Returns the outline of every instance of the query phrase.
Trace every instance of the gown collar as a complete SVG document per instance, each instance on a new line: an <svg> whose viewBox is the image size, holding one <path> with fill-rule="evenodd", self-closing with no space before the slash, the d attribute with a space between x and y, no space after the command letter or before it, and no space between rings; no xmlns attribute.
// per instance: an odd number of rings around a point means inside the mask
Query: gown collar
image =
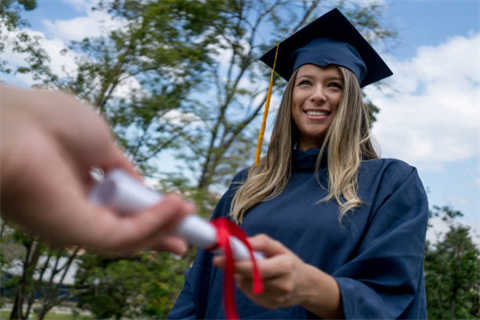
<svg viewBox="0 0 480 320"><path fill-rule="evenodd" d="M297 150L297 149L293 150L293 170L315 170L315 166L317 157L321 149L314 148L306 151ZM328 162L328 148L325 148L320 165L320 168L327 168Z"/></svg>

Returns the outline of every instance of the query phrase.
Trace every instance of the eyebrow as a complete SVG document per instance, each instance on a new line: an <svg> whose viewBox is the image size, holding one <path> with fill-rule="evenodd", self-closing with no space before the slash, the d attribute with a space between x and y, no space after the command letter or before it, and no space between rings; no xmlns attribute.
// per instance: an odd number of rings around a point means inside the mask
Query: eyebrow
<svg viewBox="0 0 480 320"><path fill-rule="evenodd" d="M335 80L339 81L343 83L343 79L341 77L335 76L329 76L324 80L328 81ZM314 79L315 77L309 74L304 74L302 75L298 75L296 80L300 79L301 78L305 78Z"/></svg>

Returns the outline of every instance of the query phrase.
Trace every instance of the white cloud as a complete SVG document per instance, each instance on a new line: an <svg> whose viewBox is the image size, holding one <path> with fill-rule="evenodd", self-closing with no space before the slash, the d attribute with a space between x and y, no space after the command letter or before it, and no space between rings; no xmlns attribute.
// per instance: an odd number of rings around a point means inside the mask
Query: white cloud
<svg viewBox="0 0 480 320"><path fill-rule="evenodd" d="M67 41L74 40L79 41L86 37L91 37L104 35L111 31L119 29L125 26L126 22L117 18L115 19L109 14L106 12L98 10L91 10L91 5L90 1L85 2L73 0L68 0L69 3L80 11L84 12L85 15L71 19L63 20L56 20L44 19L42 22L51 38L58 38Z"/></svg>
<svg viewBox="0 0 480 320"><path fill-rule="evenodd" d="M480 110L477 105L480 100L480 64L478 60L480 53L480 33L474 35L455 37L436 47L421 47L414 58L406 61L399 61L393 58L387 59L395 74L390 81L390 89L381 91L373 87L366 90L368 95L381 110L373 129L374 136L380 143L383 156L396 157L425 168L441 168L445 163L474 158L480 158L479 142L480 138Z"/></svg>
<svg viewBox="0 0 480 320"><path fill-rule="evenodd" d="M172 110L170 111L164 115L164 119L176 125L181 125L186 123L184 122L189 122L190 127L191 126L201 126L203 123L200 118L198 118L195 114L187 112L183 112L178 110Z"/></svg>
<svg viewBox="0 0 480 320"><path fill-rule="evenodd" d="M443 221L442 222L441 218L435 217L436 218L431 218L430 217L429 222L432 226L432 227L427 229L427 233L426 237L431 243L435 243L442 240L443 236L447 233L449 229L447 224Z"/></svg>
<svg viewBox="0 0 480 320"><path fill-rule="evenodd" d="M119 86L117 88L114 93L115 96L119 98L129 98L131 93L134 91L138 92L137 93L137 98L140 98L141 91L142 87L139 81L134 77L128 77L127 79L123 80Z"/></svg>
<svg viewBox="0 0 480 320"><path fill-rule="evenodd" d="M426 238L432 243L436 243L443 240L446 234L449 230L449 224L441 219L440 217L434 217L429 219L429 223L433 226L428 228ZM471 219L465 216L461 221L457 221L452 224L455 226L461 226L459 225L468 226L470 230L469 234L474 244L480 249L480 235L478 231L480 228L480 219Z"/></svg>

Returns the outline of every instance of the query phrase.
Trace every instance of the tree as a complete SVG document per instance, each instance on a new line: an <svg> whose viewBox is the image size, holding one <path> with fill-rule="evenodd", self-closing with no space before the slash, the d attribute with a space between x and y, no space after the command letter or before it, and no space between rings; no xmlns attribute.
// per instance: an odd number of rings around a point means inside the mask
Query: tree
<svg viewBox="0 0 480 320"><path fill-rule="evenodd" d="M11 30L27 23L21 18L22 11L30 11L36 8L36 0L5 0L0 3L0 18L3 24L10 30Z"/></svg>
<svg viewBox="0 0 480 320"><path fill-rule="evenodd" d="M183 272L187 266L185 261L180 260L167 253L155 254L146 252L133 257L124 259L99 257L94 255L83 255L76 277L76 288L79 299L79 307L89 309L98 319L111 318L119 319L123 317L134 318L144 317L165 318L170 309L171 305L175 300L178 289L183 282Z"/></svg>
<svg viewBox="0 0 480 320"><path fill-rule="evenodd" d="M22 246L22 253L17 258L20 266L21 274L13 276L5 286L14 290L14 297L12 310L10 314L10 319L28 319L33 310L33 305L36 301L39 305L39 309L37 313L37 319L42 320L51 308L72 297L67 295L59 296L59 290L63 285L65 277L77 256L79 249L66 250L64 249L52 249L47 246L33 237L15 229L12 236L13 243Z"/></svg>
<svg viewBox="0 0 480 320"><path fill-rule="evenodd" d="M75 247L76 248L49 250L43 255L44 261L39 264L39 268L37 269L38 277L33 293L40 295L36 302L40 305L36 311L38 320L43 320L51 309L65 301L70 300L74 298L72 290L61 290L64 285L66 277L68 273L77 259L81 248ZM33 302L35 298L31 297L31 301Z"/></svg>
<svg viewBox="0 0 480 320"><path fill-rule="evenodd" d="M0 220L1 224L0 229L0 308L6 300L13 295L13 289L10 281L10 277L9 272L14 266L16 260L20 258L24 255L24 249L21 245L17 244L14 240L15 230L8 226L7 222L2 217Z"/></svg>
<svg viewBox="0 0 480 320"><path fill-rule="evenodd" d="M25 64L11 65L7 59L0 57L0 73L10 74L27 73L31 74L32 78L36 80L43 79L44 82L53 81L56 77L50 70L46 63L49 61L49 57L45 50L39 45L39 36L32 36L21 28L29 26L28 22L22 18L22 14L26 11L31 11L35 9L37 5L36 0L3 0L0 4L0 54L5 52L10 53L19 53L24 55Z"/></svg>
<svg viewBox="0 0 480 320"><path fill-rule="evenodd" d="M433 319L463 319L480 317L480 250L473 243L469 227L456 223L456 218L464 216L461 212L447 206L443 207L435 206L431 214L434 217L440 217L449 227L448 231L440 241L434 244L427 243L425 254L425 276L427 296L428 316Z"/></svg>
<svg viewBox="0 0 480 320"><path fill-rule="evenodd" d="M188 110L182 110L182 104L190 92L200 82L203 69L210 60L208 54L211 43L215 41L215 31L211 26L214 22L219 25L223 23L219 13L222 9L224 1L218 0L204 2L182 0L159 1L115 0L100 2L96 9L108 11L114 18L122 22L124 26L106 35L95 38L86 38L82 41L72 43L69 50L82 55L77 60L78 71L72 77L59 81L56 85L69 91L97 107L109 121L122 144L135 162L143 169L145 174L151 174L156 170L147 164L149 160L165 150L178 147L178 138L189 124ZM127 92L123 94L118 92L122 89Z"/></svg>

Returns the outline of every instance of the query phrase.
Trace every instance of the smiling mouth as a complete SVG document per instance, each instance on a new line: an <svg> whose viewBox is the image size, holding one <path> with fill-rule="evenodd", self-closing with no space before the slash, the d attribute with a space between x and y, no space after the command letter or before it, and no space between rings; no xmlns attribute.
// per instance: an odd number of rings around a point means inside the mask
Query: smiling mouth
<svg viewBox="0 0 480 320"><path fill-rule="evenodd" d="M322 111L313 111L309 110L311 111L306 111L305 113L310 116L327 116L331 113L330 112Z"/></svg>

